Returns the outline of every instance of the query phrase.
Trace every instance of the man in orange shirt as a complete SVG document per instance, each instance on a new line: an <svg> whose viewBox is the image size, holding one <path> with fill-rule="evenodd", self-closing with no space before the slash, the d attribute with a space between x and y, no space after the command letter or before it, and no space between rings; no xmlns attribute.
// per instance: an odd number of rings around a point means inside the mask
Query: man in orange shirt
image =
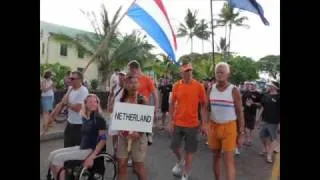
<svg viewBox="0 0 320 180"><path fill-rule="evenodd" d="M207 117L207 108L206 95L204 87L201 83L197 81L192 78L192 68L191 64L183 64L180 71L183 79L175 83L172 92L172 98L169 107L169 120L168 129L172 136L171 148L175 154L178 160L178 162L172 170L173 174L176 175L182 176L182 180L188 180L189 174L191 168L192 154L197 151L197 146L198 142L197 138L199 126L200 125L198 117L198 107L200 103L201 109L201 117ZM185 139L185 156L182 160L180 147L183 139Z"/></svg>

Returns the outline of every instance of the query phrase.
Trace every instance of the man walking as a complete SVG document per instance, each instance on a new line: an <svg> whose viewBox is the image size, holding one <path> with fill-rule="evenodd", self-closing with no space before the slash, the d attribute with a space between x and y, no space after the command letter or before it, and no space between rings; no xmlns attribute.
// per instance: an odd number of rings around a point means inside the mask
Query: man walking
<svg viewBox="0 0 320 180"><path fill-rule="evenodd" d="M107 108L108 106L108 112L110 113L110 117L113 111L114 103L116 102L120 102L120 99L122 96L124 86L124 82L126 74L126 73L122 71L118 73L119 83L114 85L111 89L108 99L108 103ZM118 136L118 131L113 131L109 129L109 136L112 136L112 142L114 150L114 157L116 157L117 146ZM109 122L109 128L111 124Z"/></svg>
<svg viewBox="0 0 320 180"><path fill-rule="evenodd" d="M71 78L70 78L72 86L69 89L67 93L63 98L62 101L63 105L67 106L68 110L68 122L64 132L64 147L70 147L80 145L81 137L82 117L80 113L81 108L84 101L88 94L88 92L87 88L82 85L83 77L82 73L75 71L76 72L72 72Z"/></svg>
<svg viewBox="0 0 320 180"><path fill-rule="evenodd" d="M139 61L133 60L128 63L128 68L131 75L138 77L139 85L138 93L143 96L146 98L144 99L150 100L150 96L152 95L154 99L154 104L150 104L150 102L147 103L150 105L154 105L155 107L155 115L157 111L158 113L159 101L158 94L154 85L153 81L147 76L142 73ZM152 143L152 134L148 134L148 144L151 145ZM157 117L157 115L156 115L153 117Z"/></svg>
<svg viewBox="0 0 320 180"><path fill-rule="evenodd" d="M242 98L243 102L244 109L245 125L246 132L245 134L246 138L245 140L245 144L249 146L252 144L254 129L255 129L255 125L256 119L257 109L260 105L260 94L254 87L254 82L248 82L249 85L247 93L244 94Z"/></svg>
<svg viewBox="0 0 320 180"><path fill-rule="evenodd" d="M243 141L244 129L244 121L243 117L242 104L240 92L236 87L228 82L230 71L230 66L226 63L218 63L215 68L216 83L209 89L208 94L210 102L210 110L208 126L208 140L209 146L212 150L214 154L213 159L213 168L215 180L221 180L221 169L222 151L223 151L225 166L226 166L227 180L235 180L236 172L233 152L237 145L237 140L240 147Z"/></svg>
<svg viewBox="0 0 320 180"><path fill-rule="evenodd" d="M192 68L191 64L184 64L181 68L180 72L181 72L182 79L175 83L173 87L172 94L171 102L169 104L169 118L168 129L172 136L171 148L176 156L178 161L172 170L172 174L182 176L181 180L188 180L191 168L192 160L192 156L196 151L198 142L197 138L199 126L198 111L198 107L200 103L201 109L201 117L207 117L207 109L206 96L205 92L204 87L201 83L197 81L192 78ZM185 153L183 158L182 156L181 148L180 148L183 138L185 141L185 148L184 146Z"/></svg>
<svg viewBox="0 0 320 180"><path fill-rule="evenodd" d="M279 83L275 82L272 82L267 84L267 90L268 94L264 95L261 102L263 110L262 111L262 119L263 123L262 128L260 132L260 137L264 147L261 153L259 154L263 155L267 154L267 159L265 160L269 163L272 163L273 161L272 157L274 149L275 149L277 137L277 132L279 128L280 130L280 94L278 93L279 87Z"/></svg>

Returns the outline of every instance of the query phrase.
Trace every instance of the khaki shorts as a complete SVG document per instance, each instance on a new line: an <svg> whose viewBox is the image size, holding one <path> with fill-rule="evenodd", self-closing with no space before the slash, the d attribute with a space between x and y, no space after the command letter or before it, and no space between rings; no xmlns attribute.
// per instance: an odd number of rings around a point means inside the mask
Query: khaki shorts
<svg viewBox="0 0 320 180"><path fill-rule="evenodd" d="M140 137L142 138L132 141L131 149L131 153L132 159L134 162L144 162L144 161L146 154L148 143L147 137L145 133ZM118 141L117 157L121 159L125 159L128 158L128 153L129 155L128 148L128 140L125 138L121 136L119 136Z"/></svg>

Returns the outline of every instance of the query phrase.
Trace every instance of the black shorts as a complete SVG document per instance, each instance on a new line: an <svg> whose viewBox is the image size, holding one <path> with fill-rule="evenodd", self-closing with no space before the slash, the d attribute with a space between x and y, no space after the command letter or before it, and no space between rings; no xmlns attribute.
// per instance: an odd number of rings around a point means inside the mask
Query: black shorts
<svg viewBox="0 0 320 180"><path fill-rule="evenodd" d="M82 125L80 124L71 124L68 122L64 132L64 148L69 147L75 146L79 146L81 142L81 131Z"/></svg>
<svg viewBox="0 0 320 180"><path fill-rule="evenodd" d="M166 102L162 102L161 107L161 112L164 113L168 112L169 110L169 104L167 100Z"/></svg>
<svg viewBox="0 0 320 180"><path fill-rule="evenodd" d="M245 112L245 126L247 129L254 130L255 126L255 115L250 114L246 114Z"/></svg>
<svg viewBox="0 0 320 180"><path fill-rule="evenodd" d="M175 126L174 129L171 145L171 149L174 150L180 148L183 138L185 141L185 146L184 148L185 152L192 153L196 152L198 143L198 127L194 128L189 128L177 126Z"/></svg>

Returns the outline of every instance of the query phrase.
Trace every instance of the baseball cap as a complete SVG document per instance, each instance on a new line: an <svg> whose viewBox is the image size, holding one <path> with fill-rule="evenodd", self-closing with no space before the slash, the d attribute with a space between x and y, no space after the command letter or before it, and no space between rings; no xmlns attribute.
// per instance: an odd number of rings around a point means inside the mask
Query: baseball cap
<svg viewBox="0 0 320 180"><path fill-rule="evenodd" d="M185 64L181 66L180 71L180 72L184 72L188 70L192 70L193 69L191 64L189 63L187 64Z"/></svg>
<svg viewBox="0 0 320 180"><path fill-rule="evenodd" d="M119 74L126 75L126 72L124 71L120 71Z"/></svg>
<svg viewBox="0 0 320 180"><path fill-rule="evenodd" d="M131 60L128 64L128 66L131 66L136 68L140 68L140 63L136 60Z"/></svg>
<svg viewBox="0 0 320 180"><path fill-rule="evenodd" d="M276 88L276 89L280 89L279 85L280 86L281 85L277 82L273 81L267 83L268 86L272 86Z"/></svg>

